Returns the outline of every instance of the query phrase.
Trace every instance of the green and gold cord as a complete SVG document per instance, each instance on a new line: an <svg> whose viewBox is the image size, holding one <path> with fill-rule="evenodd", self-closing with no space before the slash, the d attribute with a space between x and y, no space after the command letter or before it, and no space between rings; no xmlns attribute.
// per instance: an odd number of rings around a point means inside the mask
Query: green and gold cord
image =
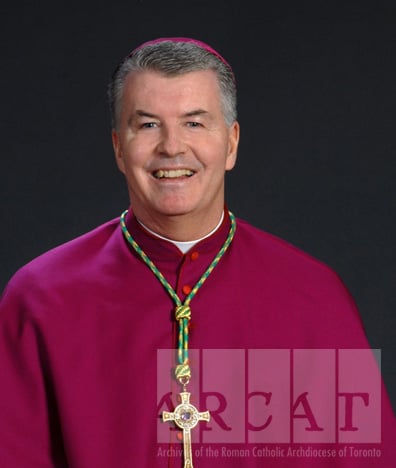
<svg viewBox="0 0 396 468"><path fill-rule="evenodd" d="M181 300L173 288L155 265L133 238L126 227L125 218L129 210L125 210L120 217L121 228L125 238L157 278L176 304L175 313L175 318L179 325L178 348L178 364L175 370L175 375L177 379L182 381L190 378L191 374L188 357L188 344L189 336L188 323L191 318L191 312L190 303L193 298L219 262L231 243L236 229L236 225L235 216L229 211L231 226L226 240L221 248L211 263L183 302Z"/></svg>

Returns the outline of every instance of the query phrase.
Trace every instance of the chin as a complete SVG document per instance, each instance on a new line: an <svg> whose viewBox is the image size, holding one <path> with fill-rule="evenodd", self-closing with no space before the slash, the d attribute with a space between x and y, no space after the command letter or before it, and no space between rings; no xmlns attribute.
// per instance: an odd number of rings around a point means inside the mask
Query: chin
<svg viewBox="0 0 396 468"><path fill-rule="evenodd" d="M157 212L161 214L163 216L170 216L168 217L179 216L187 215L194 212L193 211L193 210L183 207L175 207L171 208L167 208L165 209L163 208L158 210Z"/></svg>
<svg viewBox="0 0 396 468"><path fill-rule="evenodd" d="M177 216L186 215L192 213L196 211L196 207L190 203L182 202L163 203L159 206L157 206L157 212L163 215L168 216Z"/></svg>

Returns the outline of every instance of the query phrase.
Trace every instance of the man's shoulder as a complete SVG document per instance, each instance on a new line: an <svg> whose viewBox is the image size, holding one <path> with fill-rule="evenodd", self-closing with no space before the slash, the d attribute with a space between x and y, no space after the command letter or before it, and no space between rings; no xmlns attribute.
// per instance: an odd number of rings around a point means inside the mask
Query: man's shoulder
<svg viewBox="0 0 396 468"><path fill-rule="evenodd" d="M237 224L238 228L237 230L245 242L252 243L256 248L259 247L259 252L272 253L275 255L284 255L288 257L294 257L302 259L304 261L313 262L321 265L326 266L323 262L313 256L291 242L283 238L253 225L243 219L237 218Z"/></svg>
<svg viewBox="0 0 396 468"><path fill-rule="evenodd" d="M81 275L96 262L98 262L106 250L106 247L114 236L118 229L118 219L116 218L104 223L81 235L64 243L52 248L33 259L18 270L9 281L8 288L29 288L41 285L48 288L53 283L61 279L65 279L70 275L74 276L80 272Z"/></svg>
<svg viewBox="0 0 396 468"><path fill-rule="evenodd" d="M243 255L252 260L249 260L274 273L278 272L285 276L290 275L295 281L311 279L316 283L320 281L333 282L337 283L342 282L337 272L324 261L307 252L301 248L282 238L274 234L261 229L242 219L237 219L238 247L244 251Z"/></svg>

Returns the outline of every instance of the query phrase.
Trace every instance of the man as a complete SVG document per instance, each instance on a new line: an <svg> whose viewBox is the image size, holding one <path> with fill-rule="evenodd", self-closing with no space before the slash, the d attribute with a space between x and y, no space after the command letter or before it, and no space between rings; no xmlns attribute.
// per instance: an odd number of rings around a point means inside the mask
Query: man
<svg viewBox="0 0 396 468"><path fill-rule="evenodd" d="M229 63L207 44L189 38L164 38L140 45L118 67L108 88L113 120L112 137L117 165L126 178L131 205L127 213L85 235L42 255L16 273L3 294L0 313L0 415L0 466L8 468L63 467L81 468L197 466L236 467L391 466L394 419L385 391L382 400L382 422L378 395L381 384L369 353L367 340L355 305L337 276L326 266L279 239L255 229L229 212L224 199L224 174L235 166L239 136L236 109L235 78ZM368 381L380 383L370 389Z"/></svg>

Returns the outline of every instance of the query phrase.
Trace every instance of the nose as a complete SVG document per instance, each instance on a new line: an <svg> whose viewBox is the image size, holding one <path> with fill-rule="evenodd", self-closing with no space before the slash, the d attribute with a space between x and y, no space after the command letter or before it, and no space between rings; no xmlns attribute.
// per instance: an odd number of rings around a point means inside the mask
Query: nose
<svg viewBox="0 0 396 468"><path fill-rule="evenodd" d="M181 128L175 125L176 126L163 126L161 130L161 134L160 139L158 146L158 151L161 156L172 157L185 153L186 149L186 145L184 141Z"/></svg>

